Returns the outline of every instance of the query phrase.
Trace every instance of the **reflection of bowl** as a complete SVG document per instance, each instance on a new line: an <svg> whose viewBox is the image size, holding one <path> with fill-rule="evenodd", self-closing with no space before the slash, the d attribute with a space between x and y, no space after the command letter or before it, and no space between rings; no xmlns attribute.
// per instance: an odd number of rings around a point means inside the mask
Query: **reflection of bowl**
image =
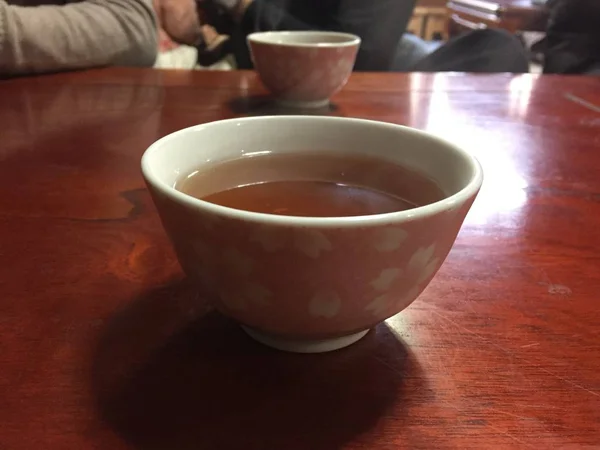
<svg viewBox="0 0 600 450"><path fill-rule="evenodd" d="M219 309L242 324L250 335L263 343L286 350L308 352L333 350L356 342L371 327L407 307L427 285L449 252L461 225L482 183L482 169L473 157L452 145L425 133L396 125L355 119L311 116L277 116L226 120L187 128L155 142L142 157L142 170L165 228L171 239L183 269L215 298ZM241 211L198 200L173 188L181 174L187 174L210 162L235 158L266 149L276 152L339 151L356 155L366 154L419 171L435 181L446 194L444 200L402 212L361 217L321 218L278 216Z"/></svg>
<svg viewBox="0 0 600 450"><path fill-rule="evenodd" d="M353 34L313 31L282 31L280 32L261 32L250 34L248 40L255 68L263 82L281 104L303 107L319 107L327 104L330 97L344 86L352 71L361 39Z"/></svg>

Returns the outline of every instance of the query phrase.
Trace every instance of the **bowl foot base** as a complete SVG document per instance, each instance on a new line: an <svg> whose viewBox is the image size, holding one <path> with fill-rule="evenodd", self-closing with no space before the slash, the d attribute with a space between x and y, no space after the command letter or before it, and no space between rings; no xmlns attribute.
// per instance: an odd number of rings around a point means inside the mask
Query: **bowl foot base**
<svg viewBox="0 0 600 450"><path fill-rule="evenodd" d="M348 346L358 341L368 333L369 329L348 335L334 338L317 340L301 340L289 339L261 332L242 325L243 330L253 339L267 346L284 351L298 353L322 353L337 350Z"/></svg>
<svg viewBox="0 0 600 450"><path fill-rule="evenodd" d="M320 100L312 101L299 101L280 99L276 99L276 103L282 106L291 108L310 109L319 108L323 108L329 105L329 99Z"/></svg>

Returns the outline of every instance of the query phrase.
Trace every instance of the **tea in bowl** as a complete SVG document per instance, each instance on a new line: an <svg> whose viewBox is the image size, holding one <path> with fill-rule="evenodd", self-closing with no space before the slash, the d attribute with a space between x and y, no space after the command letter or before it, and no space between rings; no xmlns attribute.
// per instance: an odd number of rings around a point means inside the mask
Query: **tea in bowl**
<svg viewBox="0 0 600 450"><path fill-rule="evenodd" d="M263 83L274 96L277 101L287 106L307 108L322 107L329 103L329 98L345 85L352 71L360 43L360 37L351 34L317 31L273 31L252 33L247 38L255 68Z"/></svg>
<svg viewBox="0 0 600 450"><path fill-rule="evenodd" d="M482 184L482 170L473 156L451 144L423 132L397 125L356 119L315 116L280 116L233 119L195 126L171 134L151 145L142 158L142 171L162 221L183 268L221 312L239 322L251 337L274 348L297 352L323 352L347 346L364 336L373 326L409 306L430 282L449 252L464 219Z"/></svg>

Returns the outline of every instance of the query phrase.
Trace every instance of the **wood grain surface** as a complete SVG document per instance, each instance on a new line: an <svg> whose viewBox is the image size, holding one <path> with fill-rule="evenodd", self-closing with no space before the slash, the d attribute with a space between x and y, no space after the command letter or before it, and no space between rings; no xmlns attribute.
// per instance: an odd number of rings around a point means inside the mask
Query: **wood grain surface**
<svg viewBox="0 0 600 450"><path fill-rule="evenodd" d="M139 162L144 149L156 139L181 127L236 116L289 112L272 108L253 72L182 72L112 69L0 82L0 450L127 449L288 449L600 449L600 78L579 77L355 74L328 110L313 113L369 118L418 127L444 137L477 155L486 173L485 183L452 251L435 280L411 307L374 329L364 340L345 350L323 355L292 355L271 350L249 340L235 324L219 316L184 281L140 175Z"/></svg>

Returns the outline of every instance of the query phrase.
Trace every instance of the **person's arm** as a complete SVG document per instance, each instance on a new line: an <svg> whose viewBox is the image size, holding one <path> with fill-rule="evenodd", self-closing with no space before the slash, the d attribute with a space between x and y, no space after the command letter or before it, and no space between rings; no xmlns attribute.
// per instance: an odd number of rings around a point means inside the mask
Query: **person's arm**
<svg viewBox="0 0 600 450"><path fill-rule="evenodd" d="M311 8L311 2L306 0L286 0L282 2L271 0L248 0L249 4L246 8L241 20L243 30L247 33L262 30L303 30L318 29L351 33L358 35L362 41L355 66L355 70L388 70L415 5L415 0L347 0L329 1L330 9L330 17L324 22L322 17L315 17L314 23L320 23L320 26L310 25L288 13L296 2L300 8ZM314 7L316 15L323 9Z"/></svg>
<svg viewBox="0 0 600 450"><path fill-rule="evenodd" d="M157 47L156 26L151 0L90 0L62 5L48 5L32 7L14 6L8 5L5 0L0 0L0 74L35 73L111 65L152 66L155 60Z"/></svg>
<svg viewBox="0 0 600 450"><path fill-rule="evenodd" d="M198 13L195 0L153 0L154 7L160 27L166 32L171 39L180 44L191 46L196 46L202 37L202 27Z"/></svg>

